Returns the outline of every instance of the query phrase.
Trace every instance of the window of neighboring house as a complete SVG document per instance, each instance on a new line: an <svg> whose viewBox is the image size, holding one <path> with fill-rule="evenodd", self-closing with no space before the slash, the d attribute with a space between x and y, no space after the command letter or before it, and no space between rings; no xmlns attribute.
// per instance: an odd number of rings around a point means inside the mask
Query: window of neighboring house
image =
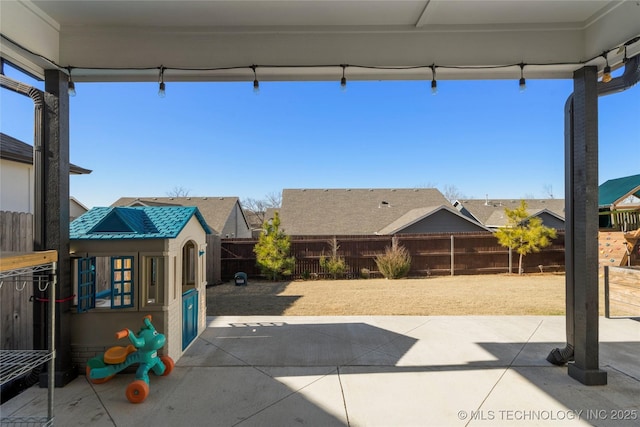
<svg viewBox="0 0 640 427"><path fill-rule="evenodd" d="M183 249L183 286L191 287L195 286L196 280L196 271L197 263L196 248L195 243L191 241L186 243Z"/></svg>
<svg viewBox="0 0 640 427"><path fill-rule="evenodd" d="M96 261L95 257L91 257L87 258L81 258L77 260L78 287L77 310L79 313L88 311L90 309L95 308L96 292Z"/></svg>
<svg viewBox="0 0 640 427"><path fill-rule="evenodd" d="M162 305L164 302L164 287L165 283L164 276L164 257L147 256L149 257L143 257L143 271L142 284L144 288L144 293L147 305Z"/></svg>
<svg viewBox="0 0 640 427"><path fill-rule="evenodd" d="M124 256L120 257L111 257L111 308L120 308L133 307L134 297L133 268L133 263L134 257L130 256Z"/></svg>

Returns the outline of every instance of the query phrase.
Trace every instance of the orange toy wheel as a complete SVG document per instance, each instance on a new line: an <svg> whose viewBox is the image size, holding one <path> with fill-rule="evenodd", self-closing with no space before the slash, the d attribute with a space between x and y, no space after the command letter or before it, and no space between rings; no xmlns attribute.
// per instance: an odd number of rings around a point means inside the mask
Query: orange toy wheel
<svg viewBox="0 0 640 427"><path fill-rule="evenodd" d="M129 384L126 390L126 396L128 400L132 403L140 403L145 400L149 393L149 385L145 381L141 380L136 380Z"/></svg>
<svg viewBox="0 0 640 427"><path fill-rule="evenodd" d="M171 357L167 355L165 355L160 357L160 358L163 363L165 367L165 372L164 370L163 376L165 376L169 375L172 371L175 365L175 363Z"/></svg>
<svg viewBox="0 0 640 427"><path fill-rule="evenodd" d="M94 384L102 384L108 381L114 377L116 375L112 375L105 378L95 379L90 378L90 374L91 368L88 364L86 367L86 376L87 380Z"/></svg>

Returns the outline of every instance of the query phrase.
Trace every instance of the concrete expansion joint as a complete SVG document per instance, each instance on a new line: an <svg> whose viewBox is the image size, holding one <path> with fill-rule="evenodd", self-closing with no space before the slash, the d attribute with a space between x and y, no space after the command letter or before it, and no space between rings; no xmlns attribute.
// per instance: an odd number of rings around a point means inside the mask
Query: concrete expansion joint
<svg viewBox="0 0 640 427"><path fill-rule="evenodd" d="M343 386L340 371L340 365L336 366L336 374L338 379L338 383L339 383L342 400L344 407L345 417L347 424L347 426L350 426L349 414Z"/></svg>
<svg viewBox="0 0 640 427"><path fill-rule="evenodd" d="M631 379L635 381L640 382L640 377L635 376L630 374L629 373L616 368L608 364L607 364L605 365L604 366L605 370L612 370Z"/></svg>

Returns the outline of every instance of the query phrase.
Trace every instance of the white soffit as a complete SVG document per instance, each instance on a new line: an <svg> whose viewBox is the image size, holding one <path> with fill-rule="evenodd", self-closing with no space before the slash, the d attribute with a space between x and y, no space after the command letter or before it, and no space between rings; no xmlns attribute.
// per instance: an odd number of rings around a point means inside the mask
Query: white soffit
<svg viewBox="0 0 640 427"><path fill-rule="evenodd" d="M0 6L2 41L0 48L3 57L36 74L51 66L42 57L48 58L63 68L71 67L75 81L155 81L161 64L166 68L165 81L196 81L253 80L252 64L258 65L259 80L338 80L343 72L339 64L348 64L346 72L349 79L431 79L431 71L426 65L436 64L438 79L474 79L519 78L519 63L526 63L526 78L568 78L585 63L603 68L606 60L598 56L607 51L610 65L615 68L622 60L624 52L616 48L640 35L640 5L638 1L576 0L352 0L109 1L2 0ZM640 41L628 46L627 57L640 53ZM23 51L20 46L42 56L38 57ZM513 65L507 68L484 67ZM408 70L397 67L417 67Z"/></svg>

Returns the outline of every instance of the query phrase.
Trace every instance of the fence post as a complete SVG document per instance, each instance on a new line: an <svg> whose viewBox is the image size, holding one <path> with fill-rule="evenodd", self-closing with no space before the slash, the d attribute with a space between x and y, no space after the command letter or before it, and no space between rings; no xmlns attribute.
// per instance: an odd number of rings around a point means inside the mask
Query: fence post
<svg viewBox="0 0 640 427"><path fill-rule="evenodd" d="M509 247L508 254L508 273L511 274L512 274L512 249L513 248Z"/></svg>
<svg viewBox="0 0 640 427"><path fill-rule="evenodd" d="M454 276L454 236L452 235L450 236L451 242L451 248L450 252L451 262L451 269L450 267L451 272L451 276Z"/></svg>
<svg viewBox="0 0 640 427"><path fill-rule="evenodd" d="M605 314L605 318L610 318L610 314L609 293L609 266L604 266L604 290Z"/></svg>

